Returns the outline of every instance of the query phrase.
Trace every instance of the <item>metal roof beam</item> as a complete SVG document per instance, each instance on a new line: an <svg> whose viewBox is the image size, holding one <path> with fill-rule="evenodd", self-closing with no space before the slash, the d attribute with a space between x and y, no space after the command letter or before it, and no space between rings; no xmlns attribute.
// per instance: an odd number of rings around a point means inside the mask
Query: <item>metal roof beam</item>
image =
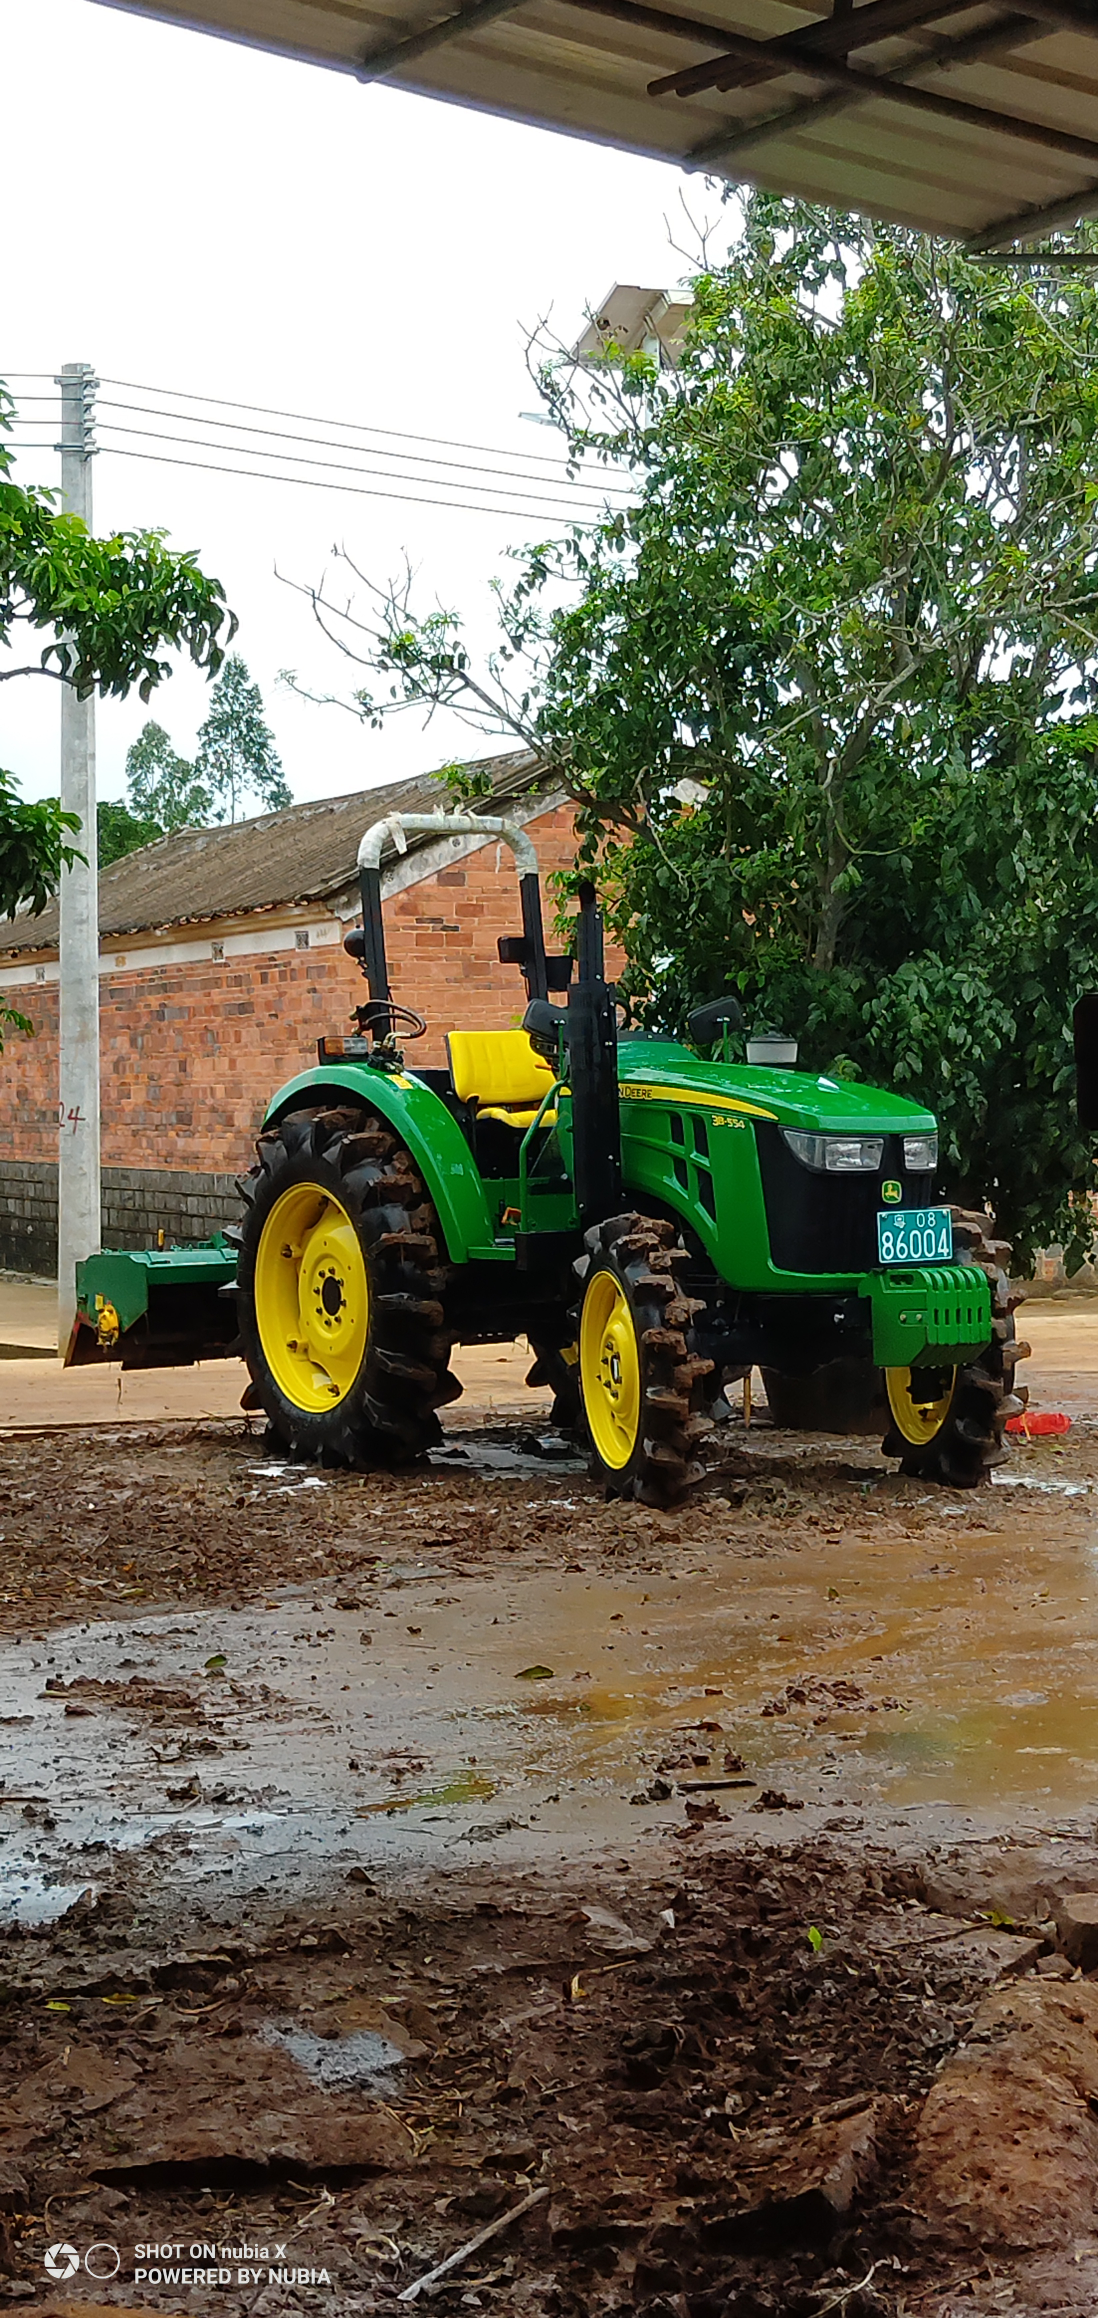
<svg viewBox="0 0 1098 2318"><path fill-rule="evenodd" d="M791 53L804 45L820 55L843 57L856 48L959 11L965 0L865 0L863 4L765 43L751 42L752 57L740 56L741 43L696 72L730 69L730 79L692 84L722 86L751 85L792 69ZM434 50L518 10L524 0L471 0L471 4L399 41L385 43L366 53L355 69L359 80L370 81L386 77ZM570 5L704 43L729 44L728 28L633 4L628 0L567 0ZM1026 13L1050 23L1098 33L1098 16L1078 0L1026 0Z"/></svg>
<svg viewBox="0 0 1098 2318"><path fill-rule="evenodd" d="M1030 240L1045 232L1068 228L1098 214L1098 184L1092 184L1076 194L1038 208L1017 213L965 241L963 247L966 254L996 251L1014 242Z"/></svg>
<svg viewBox="0 0 1098 2318"><path fill-rule="evenodd" d="M868 4L785 34L758 46L765 51L756 64L739 55L739 37L727 42L726 54L711 59L708 65L689 68L690 77L672 90L668 76L665 93L688 94L709 86L725 89L747 86L795 68L791 59L804 49L820 57L845 58L856 49L931 23L945 16L958 13L958 0L868 0Z"/></svg>
<svg viewBox="0 0 1098 2318"><path fill-rule="evenodd" d="M504 16L515 12L523 0L473 0L473 4L399 41L384 44L368 52L355 68L356 77L363 82L374 81L402 68L420 57Z"/></svg>
<svg viewBox="0 0 1098 2318"><path fill-rule="evenodd" d="M769 41L753 43L755 53L751 60L732 61L726 54L713 61L713 69L728 67L728 78L720 81L721 88L752 86L793 70L786 53L789 47L810 44L814 53L844 55L851 50L905 30L919 28L945 15L958 13L964 0L866 0L866 4L843 14L825 18ZM643 4L643 0L567 0L567 4L596 14L608 16L637 27L709 45L726 44L731 37L728 27ZM1058 0L1040 0L1041 5L1055 6ZM706 73L709 66L683 69ZM915 69L910 59L905 69Z"/></svg>
<svg viewBox="0 0 1098 2318"><path fill-rule="evenodd" d="M711 88L726 90L755 78L760 58L784 72L796 72L832 80L837 86L856 74L858 68L846 67L824 47L813 29L810 40L804 33L782 35L780 42L760 44L741 35L730 36L725 54L650 82L648 94L689 96ZM957 13L956 7L935 0L935 4L922 10L921 19L910 13L905 29L948 13ZM930 69L931 57L908 58L898 71L914 71ZM942 45L934 61L949 59L951 52L967 43L948 43ZM1032 29L1030 38L1041 38L1044 33L1044 25ZM1022 19L1030 15L1030 0L1023 0ZM869 8L855 10L855 17L877 12ZM861 40L852 41L847 35L848 48L863 44ZM845 32L850 19L843 19L840 30ZM1059 0L1046 0L1055 7L1059 13ZM882 0L885 7L892 9L893 0ZM1035 8L1046 4L1045 0L1035 0ZM861 77L892 78L893 74ZM873 39L886 37L883 29ZM990 34L999 28L985 27Z"/></svg>
<svg viewBox="0 0 1098 2318"><path fill-rule="evenodd" d="M644 0L567 0L567 4L583 11L619 20L633 27L688 39L706 45L724 40L728 37L728 28L705 20L671 13L665 9L644 4Z"/></svg>
<svg viewBox="0 0 1098 2318"><path fill-rule="evenodd" d="M1098 37L1098 9L1087 4L1087 0L1025 0L1026 13L1044 22L1051 28L1079 33L1085 37Z"/></svg>
<svg viewBox="0 0 1098 2318"><path fill-rule="evenodd" d="M1050 248L1042 248L1035 251L1016 251L985 253L969 250L964 252L972 264L986 269L1015 267L1022 271L1045 271L1070 274L1094 273L1098 268L1098 252L1084 253L1066 253Z"/></svg>
<svg viewBox="0 0 1098 2318"><path fill-rule="evenodd" d="M814 98L753 123L738 125L705 140L688 156L688 165L696 167L721 166L777 133L792 133L835 117L863 100L842 92L823 98ZM1041 34L1027 17L1003 17L996 26L971 34L963 41L945 44L919 59L919 69L929 70L976 60L1002 49L1010 51ZM914 69L911 59L881 75L882 91L904 72Z"/></svg>
<svg viewBox="0 0 1098 2318"><path fill-rule="evenodd" d="M796 71L831 82L838 98L817 100L768 117L765 121L731 128L705 140L687 158L694 167L720 164L767 138L802 127L850 104L875 99L1038 146L1081 161L1091 167L1098 166L1098 142L1038 123L914 86L897 78L898 73L938 71L971 59L974 53L987 53L986 44L1016 46L1034 33L1022 17L961 42L951 43L918 59L908 59L892 73L867 74L806 52L799 56ZM667 80L650 84L650 93L662 93L670 86ZM737 44L737 51L753 45L745 41Z"/></svg>

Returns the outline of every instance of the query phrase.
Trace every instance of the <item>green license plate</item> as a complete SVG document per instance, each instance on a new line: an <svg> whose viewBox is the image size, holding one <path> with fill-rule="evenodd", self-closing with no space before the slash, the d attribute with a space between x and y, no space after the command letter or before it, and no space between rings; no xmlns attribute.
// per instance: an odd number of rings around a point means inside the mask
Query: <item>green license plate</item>
<svg viewBox="0 0 1098 2318"><path fill-rule="evenodd" d="M953 1254L951 1213L947 1208L878 1210L877 1227L879 1260L886 1265L950 1262Z"/></svg>

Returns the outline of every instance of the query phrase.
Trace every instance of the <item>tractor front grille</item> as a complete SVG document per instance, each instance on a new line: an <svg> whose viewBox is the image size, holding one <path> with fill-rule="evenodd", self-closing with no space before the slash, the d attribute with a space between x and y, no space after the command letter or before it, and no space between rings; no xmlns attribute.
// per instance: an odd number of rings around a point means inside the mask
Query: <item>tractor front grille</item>
<svg viewBox="0 0 1098 2318"><path fill-rule="evenodd" d="M876 1215L882 1205L881 1184L889 1178L902 1182L904 1206L922 1207L932 1203L934 1179L904 1172L902 1138L885 1137L880 1172L846 1175L818 1174L805 1167L790 1150L777 1126L759 1121L756 1133L772 1263L779 1269L808 1275L860 1272L879 1268Z"/></svg>

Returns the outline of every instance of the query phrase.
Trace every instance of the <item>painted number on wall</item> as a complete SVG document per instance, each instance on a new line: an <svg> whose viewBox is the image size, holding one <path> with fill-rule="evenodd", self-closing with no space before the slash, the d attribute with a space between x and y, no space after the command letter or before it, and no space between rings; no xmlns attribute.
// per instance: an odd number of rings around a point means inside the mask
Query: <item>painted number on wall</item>
<svg viewBox="0 0 1098 2318"><path fill-rule="evenodd" d="M58 1121L60 1128L69 1125L74 1135L79 1125L84 1122L84 1115L80 1106L70 1107L67 1111L63 1103L58 1104Z"/></svg>

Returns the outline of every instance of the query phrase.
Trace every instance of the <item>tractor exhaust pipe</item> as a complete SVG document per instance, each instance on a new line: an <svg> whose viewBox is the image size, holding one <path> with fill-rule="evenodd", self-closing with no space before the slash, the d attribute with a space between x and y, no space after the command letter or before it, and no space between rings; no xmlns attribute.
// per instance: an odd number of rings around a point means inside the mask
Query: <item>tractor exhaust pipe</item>
<svg viewBox="0 0 1098 2318"><path fill-rule="evenodd" d="M495 837L510 847L518 871L526 960L525 971L530 997L546 999L548 985L537 854L524 830L502 819L473 814L435 814L395 813L373 824L362 837L357 856L363 912L362 934L348 936L345 946L362 960L372 1000L386 1002L391 998L382 918L381 855L388 840L400 855L407 852L407 834ZM375 1025L374 1037L381 1036L384 1024Z"/></svg>
<svg viewBox="0 0 1098 2318"><path fill-rule="evenodd" d="M568 1043L572 1105L576 1202L584 1227L620 1212L622 1187L616 1015L613 996L605 980L602 922L593 885L586 881L579 888L580 911L577 930L578 980L568 990Z"/></svg>

